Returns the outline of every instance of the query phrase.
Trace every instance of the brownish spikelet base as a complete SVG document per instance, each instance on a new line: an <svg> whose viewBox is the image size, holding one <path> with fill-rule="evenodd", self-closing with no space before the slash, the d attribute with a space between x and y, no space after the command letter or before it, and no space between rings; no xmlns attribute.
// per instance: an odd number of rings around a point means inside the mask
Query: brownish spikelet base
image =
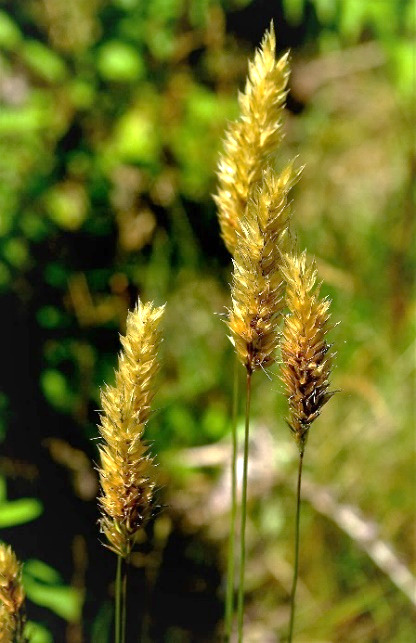
<svg viewBox="0 0 416 643"><path fill-rule="evenodd" d="M285 319L281 348L283 365L281 374L289 404L289 414L288 423L300 448L304 446L311 423L319 416L322 408L334 393L328 389L333 356L328 353L329 347L326 341L326 335L328 331L329 310L330 302L326 299L319 299L319 287L315 286L317 273L314 265L307 266L305 252L299 256L287 256L283 271L287 283L286 300L289 313Z"/></svg>

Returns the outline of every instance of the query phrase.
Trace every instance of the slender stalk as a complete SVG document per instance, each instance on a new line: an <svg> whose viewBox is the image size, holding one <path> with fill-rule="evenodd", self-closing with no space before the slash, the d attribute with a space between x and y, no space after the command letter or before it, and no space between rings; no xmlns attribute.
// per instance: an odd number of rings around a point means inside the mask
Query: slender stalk
<svg viewBox="0 0 416 643"><path fill-rule="evenodd" d="M244 450L244 465L243 470L242 493L241 520L240 547L240 568L238 594L238 643L242 643L243 639L244 601L245 558L245 550L246 546L245 542L246 530L247 500L247 484L249 445L250 404L251 402L251 379L252 373L248 369L246 383L246 400L245 423Z"/></svg>
<svg viewBox="0 0 416 643"><path fill-rule="evenodd" d="M295 609L295 599L298 574L299 552L300 519L301 501L301 488L302 470L304 450L304 445L302 442L300 446L297 486L296 522L295 525L295 553L294 570L291 595L291 609L289 630L288 643L292 643Z"/></svg>
<svg viewBox="0 0 416 643"><path fill-rule="evenodd" d="M234 374L231 433L232 441L231 472L231 505L228 550L227 573L227 582L225 608L225 640L230 641L232 633L234 606L235 543L235 529L237 505L237 455L238 451L237 432L238 401L239 379L239 360L235 356L234 365Z"/></svg>
<svg viewBox="0 0 416 643"><path fill-rule="evenodd" d="M125 561L123 580L122 583L122 598L121 621L121 643L125 643L126 639L127 607L127 582L128 570L130 562L130 557L129 555Z"/></svg>
<svg viewBox="0 0 416 643"><path fill-rule="evenodd" d="M121 578L122 558L119 554L117 557L116 581L115 584L115 635L114 637L115 643L120 643L120 625L121 603Z"/></svg>

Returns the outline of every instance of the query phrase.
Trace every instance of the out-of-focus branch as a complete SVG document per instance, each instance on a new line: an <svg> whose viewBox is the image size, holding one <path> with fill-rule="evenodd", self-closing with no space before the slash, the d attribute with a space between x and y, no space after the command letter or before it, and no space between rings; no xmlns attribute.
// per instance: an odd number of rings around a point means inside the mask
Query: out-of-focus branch
<svg viewBox="0 0 416 643"><path fill-rule="evenodd" d="M381 571L388 576L392 583L408 597L412 604L416 606L416 578L401 560L391 545L379 537L379 528L376 523L364 517L358 508L351 505L338 502L330 488L317 485L305 476L303 483L303 497L319 513L330 519L364 551ZM231 448L225 443L183 450L180 455L181 463L194 467L219 467L223 470L217 484L197 494L187 496L180 494L176 499L172 497L172 509L186 516L187 521L197 529L208 524L228 511L230 498L228 464ZM285 485L294 488L282 471L270 466L276 447L273 437L265 426L257 426L250 447L250 459L248 473L250 499L259 498L271 491L277 485ZM237 467L237 481L240 488L242 477L242 455L240 455ZM206 495L202 500L201 495Z"/></svg>
<svg viewBox="0 0 416 643"><path fill-rule="evenodd" d="M298 99L305 103L318 89L326 84L353 74L383 66L386 61L386 57L377 42L368 42L354 47L329 53L309 62L299 63L294 66L291 85L291 93Z"/></svg>

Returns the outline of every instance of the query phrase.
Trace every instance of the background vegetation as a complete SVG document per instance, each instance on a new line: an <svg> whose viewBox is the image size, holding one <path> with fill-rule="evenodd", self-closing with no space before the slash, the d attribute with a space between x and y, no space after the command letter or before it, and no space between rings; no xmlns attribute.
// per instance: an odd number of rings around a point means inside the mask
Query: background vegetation
<svg viewBox="0 0 416 643"><path fill-rule="evenodd" d="M162 511L154 520L132 562L137 569L131 577L131 640L141 627L151 641L218 641L222 613L227 527L229 432L232 351L221 318L229 299L230 259L220 239L213 200L216 162L226 121L237 115L237 90L244 82L249 55L274 17L280 51L291 47L293 70L282 161L296 153L306 168L294 194L294 221L300 244L316 257L326 293L332 297L333 320L342 322L331 335L338 353L333 385L341 390L312 430L306 460L297 641L368 641L405 643L412 640L416 622L412 602L414 492L414 302L412 292L415 264L411 252L416 162L412 139L415 4L410 0L70 0L0 0L0 283L2 314L0 534L26 563L24 580L35 643L56 641L105 643L109 638L115 558L99 544L97 529L96 421L100 386L111 379L127 309L139 296L167 304L163 365L156 410L147 433L160 463ZM283 419L286 411L279 380L259 376L255 383L248 544L247 641L276 641L286 630L292 566L294 487L297 453Z"/></svg>

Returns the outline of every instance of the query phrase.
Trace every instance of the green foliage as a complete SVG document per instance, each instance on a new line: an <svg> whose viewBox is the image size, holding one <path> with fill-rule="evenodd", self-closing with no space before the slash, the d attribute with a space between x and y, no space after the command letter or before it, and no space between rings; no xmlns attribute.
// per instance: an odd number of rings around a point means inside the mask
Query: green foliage
<svg viewBox="0 0 416 643"><path fill-rule="evenodd" d="M83 600L83 594L79 589L63 585L62 580L59 573L54 569L40 560L32 559L25 562L23 573L23 582L26 594L29 599L38 605L48 608L62 618L70 622L78 622L81 615Z"/></svg>
<svg viewBox="0 0 416 643"><path fill-rule="evenodd" d="M51 634L47 628L38 623L32 621L28 621L25 628L25 635L31 643L53 643L53 638Z"/></svg>
<svg viewBox="0 0 416 643"><path fill-rule="evenodd" d="M20 498L16 500L7 500L7 493L6 480L0 476L0 528L8 528L18 526L37 519L43 513L43 507L41 502L35 498Z"/></svg>

